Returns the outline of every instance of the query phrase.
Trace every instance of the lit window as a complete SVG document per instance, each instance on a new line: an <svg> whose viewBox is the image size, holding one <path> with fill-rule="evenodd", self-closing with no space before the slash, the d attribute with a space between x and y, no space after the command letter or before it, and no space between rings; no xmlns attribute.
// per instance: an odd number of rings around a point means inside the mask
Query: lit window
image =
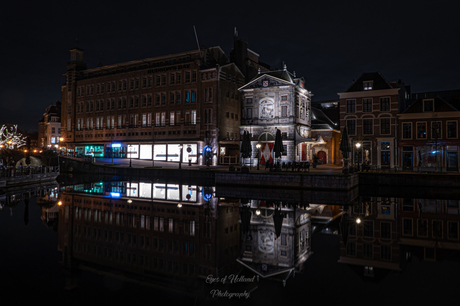
<svg viewBox="0 0 460 306"><path fill-rule="evenodd" d="M365 81L363 85L364 85L363 88L364 86L364 90L372 90L373 88L373 82L371 81Z"/></svg>

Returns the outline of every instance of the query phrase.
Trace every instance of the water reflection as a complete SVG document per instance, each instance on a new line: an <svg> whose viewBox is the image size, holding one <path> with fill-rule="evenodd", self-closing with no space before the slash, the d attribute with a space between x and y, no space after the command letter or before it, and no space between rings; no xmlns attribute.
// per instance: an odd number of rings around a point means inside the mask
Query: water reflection
<svg viewBox="0 0 460 306"><path fill-rule="evenodd" d="M168 296L186 296L198 301L212 303L248 299L251 303L268 298L282 302L280 293L296 291L301 292L306 285L318 289L314 282L328 271L336 277L329 279L338 291L360 286L349 272L365 281L376 281L385 290L399 290L383 282L396 272L401 280L414 273L408 267L420 261L430 262L457 259L460 248L459 231L459 198L453 192L446 198L435 193L431 196L426 190L417 197L397 192L398 197L388 197L391 191L354 189L347 192L329 192L329 198L321 191L258 190L218 188L188 181L128 180L101 181L63 186L46 186L36 190L11 191L0 196L1 209L9 215L20 214L22 226L30 227L33 222L33 197L40 208L41 225L58 231L58 248L65 277L62 286L76 293L83 286L82 275L88 272L106 276L104 283L114 291L122 287L116 281L140 283ZM344 284L349 279L355 280L350 286ZM227 294L235 294L234 299L230 300ZM283 199L283 193L291 194ZM300 196L296 201L293 194ZM437 266L436 273L441 273Z"/></svg>
<svg viewBox="0 0 460 306"><path fill-rule="evenodd" d="M460 249L459 232L459 199L452 200L416 198L372 197L360 196L352 206L345 207L341 222L342 237L339 263L349 264L359 275L381 279L391 271L403 271L409 262L415 257L422 260L438 260L456 258Z"/></svg>

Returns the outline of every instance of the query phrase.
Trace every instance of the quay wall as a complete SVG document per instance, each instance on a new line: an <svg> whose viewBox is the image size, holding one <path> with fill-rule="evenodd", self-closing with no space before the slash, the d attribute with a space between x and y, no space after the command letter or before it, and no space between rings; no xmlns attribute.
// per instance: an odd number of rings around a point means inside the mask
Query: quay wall
<svg viewBox="0 0 460 306"><path fill-rule="evenodd" d="M361 186L392 186L397 187L401 186L414 187L440 187L445 188L460 187L460 175L456 174L436 173L369 173L359 173L360 183Z"/></svg>

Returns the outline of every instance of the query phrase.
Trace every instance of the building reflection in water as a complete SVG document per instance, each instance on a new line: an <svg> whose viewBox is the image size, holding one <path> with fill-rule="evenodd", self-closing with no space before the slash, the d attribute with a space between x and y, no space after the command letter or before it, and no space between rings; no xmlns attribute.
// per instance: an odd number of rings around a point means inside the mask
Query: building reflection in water
<svg viewBox="0 0 460 306"><path fill-rule="evenodd" d="M349 264L359 275L371 277L380 280L391 271L402 271L414 256L421 260L438 260L452 257L460 251L459 230L459 200L453 200L380 197L359 197L352 206L345 206L341 224L342 238L339 263Z"/></svg>
<svg viewBox="0 0 460 306"><path fill-rule="evenodd" d="M106 273L113 276L122 276L126 280L136 281L140 279L161 288L179 289L184 293L195 293L209 275L220 277L233 271L237 265L236 260L239 248L238 201L220 200L213 196L214 188L192 185L140 182L101 182L101 183L78 185L65 187L61 196L62 204L59 213L59 249L62 253L64 268L68 271L67 288L75 287L77 280L72 272L79 268Z"/></svg>
<svg viewBox="0 0 460 306"><path fill-rule="evenodd" d="M306 209L300 208L295 205L278 202L258 200L250 200L241 206L242 236L242 250L238 262L258 275L257 277L271 278L279 280L285 285L288 278L295 273L303 270L305 261L312 255L311 244L311 213Z"/></svg>

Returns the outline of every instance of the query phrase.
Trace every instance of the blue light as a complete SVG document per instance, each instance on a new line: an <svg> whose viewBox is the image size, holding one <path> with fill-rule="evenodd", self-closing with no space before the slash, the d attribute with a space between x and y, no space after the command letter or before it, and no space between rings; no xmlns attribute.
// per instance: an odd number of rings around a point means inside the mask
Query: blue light
<svg viewBox="0 0 460 306"><path fill-rule="evenodd" d="M121 144L119 143L114 143L110 146L113 148L117 148L121 147Z"/></svg>
<svg viewBox="0 0 460 306"><path fill-rule="evenodd" d="M120 196L120 193L112 192L110 193L111 197L116 198L120 198L121 194Z"/></svg>

